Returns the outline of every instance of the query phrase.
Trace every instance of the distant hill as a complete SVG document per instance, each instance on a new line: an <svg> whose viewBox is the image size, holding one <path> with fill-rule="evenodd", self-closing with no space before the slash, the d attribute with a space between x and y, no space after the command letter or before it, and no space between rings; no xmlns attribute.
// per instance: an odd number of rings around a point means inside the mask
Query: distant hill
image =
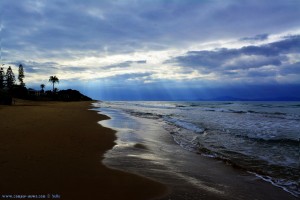
<svg viewBox="0 0 300 200"><path fill-rule="evenodd" d="M68 89L66 90L61 90L58 92L57 93L57 97L56 95L57 100L64 101L92 101L93 99L82 94L78 91L76 90Z"/></svg>

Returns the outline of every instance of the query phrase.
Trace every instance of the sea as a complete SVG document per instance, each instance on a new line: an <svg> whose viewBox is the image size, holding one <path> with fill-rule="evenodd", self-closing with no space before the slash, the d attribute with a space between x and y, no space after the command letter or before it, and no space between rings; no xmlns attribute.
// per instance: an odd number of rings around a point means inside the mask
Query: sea
<svg viewBox="0 0 300 200"><path fill-rule="evenodd" d="M217 160L222 161L224 165L228 165L253 175L291 194L296 197L300 197L300 102L223 102L219 101L215 102L209 101L186 102L164 101L108 101L94 103L94 107L102 113L112 118L100 124L111 127L122 133L119 137L116 147L112 150L110 157L121 148L141 144L146 137L150 143L164 142L160 137L167 137L158 134L167 134L174 142L177 146L199 157L206 157ZM155 138L151 138L151 134L156 134ZM141 145L140 148L145 148Z"/></svg>

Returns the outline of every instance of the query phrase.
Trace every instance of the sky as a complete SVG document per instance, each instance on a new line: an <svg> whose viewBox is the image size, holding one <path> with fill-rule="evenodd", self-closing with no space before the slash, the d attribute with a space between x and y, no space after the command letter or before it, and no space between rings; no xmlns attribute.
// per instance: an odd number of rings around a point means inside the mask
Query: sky
<svg viewBox="0 0 300 200"><path fill-rule="evenodd" d="M0 0L0 31L1 63L12 67L16 76L19 63L24 66L26 86L39 90L41 84L46 84L46 90L52 89L49 76L56 75L61 82L55 86L59 89L76 89L95 99L104 100L189 100L210 99L228 96L238 98L253 99L257 98L300 97L300 0L152 0L21 0Z"/></svg>

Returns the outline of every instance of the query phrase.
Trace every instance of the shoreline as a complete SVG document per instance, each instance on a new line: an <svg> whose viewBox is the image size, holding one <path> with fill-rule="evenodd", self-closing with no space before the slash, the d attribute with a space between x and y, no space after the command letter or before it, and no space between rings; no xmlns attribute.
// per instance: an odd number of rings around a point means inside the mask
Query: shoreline
<svg viewBox="0 0 300 200"><path fill-rule="evenodd" d="M133 199L141 200L144 199L155 199L163 197L168 191L167 187L160 183L138 175L106 167L102 162L105 153L115 145L116 135L116 131L102 126L96 123L109 118L92 110L88 110L91 106L91 102L36 102L17 100L16 104L12 106L0 106L0 125L1 129L0 138L0 173L1 177L0 190L0 195L45 195L46 199L55 195L61 199Z"/></svg>
<svg viewBox="0 0 300 200"><path fill-rule="evenodd" d="M226 164L222 161L199 155L193 152L184 149L176 143L171 135L164 127L164 123L158 120L134 116L116 109L103 108L98 110L112 119L100 123L106 127L110 127L118 131L118 136L117 145L106 154L105 163L111 167L137 173L151 178L167 185L172 191L162 200L175 199L183 199L187 200L202 199L242 199L246 200L255 199L267 199L271 200L284 199L295 200L297 197L247 172ZM148 166L144 169L142 166Z"/></svg>

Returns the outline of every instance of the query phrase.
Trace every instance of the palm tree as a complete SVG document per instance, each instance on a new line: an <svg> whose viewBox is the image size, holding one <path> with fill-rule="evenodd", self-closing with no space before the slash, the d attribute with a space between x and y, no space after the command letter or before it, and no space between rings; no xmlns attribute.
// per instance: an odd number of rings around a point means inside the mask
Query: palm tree
<svg viewBox="0 0 300 200"><path fill-rule="evenodd" d="M53 86L53 93L54 91L54 85L55 83L59 83L59 79L55 76L50 76L49 81L50 82L52 82Z"/></svg>
<svg viewBox="0 0 300 200"><path fill-rule="evenodd" d="M44 92L45 84L42 84L40 85L41 89L42 94Z"/></svg>

